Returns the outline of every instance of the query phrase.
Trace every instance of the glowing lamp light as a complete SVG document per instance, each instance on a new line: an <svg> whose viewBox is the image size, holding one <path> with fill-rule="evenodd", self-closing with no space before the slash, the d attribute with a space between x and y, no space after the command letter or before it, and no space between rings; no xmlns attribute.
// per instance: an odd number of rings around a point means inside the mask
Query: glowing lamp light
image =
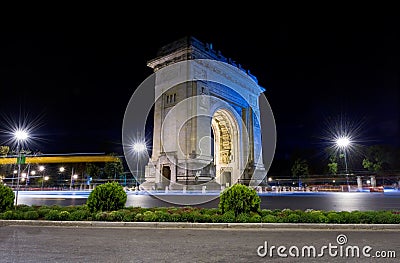
<svg viewBox="0 0 400 263"><path fill-rule="evenodd" d="M136 175L135 179L136 183L136 187L138 187L139 171L139 154L147 149L146 144L142 142L136 142L138 143L134 143L132 147L134 152L138 153L137 154L136 171Z"/></svg>
<svg viewBox="0 0 400 263"><path fill-rule="evenodd" d="M27 131L23 130L19 130L15 131L14 135L15 137L18 141L23 141L29 138L29 135Z"/></svg>
<svg viewBox="0 0 400 263"><path fill-rule="evenodd" d="M336 142L337 145L342 148L346 147L350 144L350 140L346 137L341 137L337 139Z"/></svg>
<svg viewBox="0 0 400 263"><path fill-rule="evenodd" d="M141 152L147 149L146 145L143 143L135 143L133 146L133 150L136 152Z"/></svg>

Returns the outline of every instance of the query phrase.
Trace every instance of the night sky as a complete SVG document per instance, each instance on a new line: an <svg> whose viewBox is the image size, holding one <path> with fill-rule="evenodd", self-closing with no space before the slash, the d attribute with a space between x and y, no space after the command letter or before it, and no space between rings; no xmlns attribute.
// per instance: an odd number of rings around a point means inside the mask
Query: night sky
<svg viewBox="0 0 400 263"><path fill-rule="evenodd" d="M0 33L0 108L3 131L5 115L15 120L20 115L33 119L38 118L39 125L34 132L38 139L32 147L44 153L84 153L114 152L122 154L121 137L121 127L126 106L136 87L153 72L145 63L155 57L159 47L184 36L191 35L204 42L210 43L226 57L230 57L257 77L260 85L266 89L265 94L272 108L277 126L277 145L275 159L286 158L296 149L319 149L329 119L336 119L340 116L351 122L360 123L363 143L400 145L400 76L400 37L395 18L388 16L384 18L366 20L350 19L333 20L287 19L275 20L255 32L219 27L191 30L167 30L137 31L129 26L78 28L69 29L9 31ZM8 139L1 133L2 142Z"/></svg>

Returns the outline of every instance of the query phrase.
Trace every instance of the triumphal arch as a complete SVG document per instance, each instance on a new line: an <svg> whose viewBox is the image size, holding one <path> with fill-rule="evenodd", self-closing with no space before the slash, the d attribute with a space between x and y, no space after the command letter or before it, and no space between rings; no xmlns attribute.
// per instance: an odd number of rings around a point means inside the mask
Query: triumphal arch
<svg viewBox="0 0 400 263"><path fill-rule="evenodd" d="M160 48L155 59L148 61L147 65L153 69L155 74L155 91L152 154L145 169L145 182L139 187L146 189L220 189L237 183L256 184L260 182L266 174L262 156L261 128L260 121L259 96L266 90L258 84L257 78L232 59L225 57L209 43L204 43L193 37L185 37Z"/></svg>

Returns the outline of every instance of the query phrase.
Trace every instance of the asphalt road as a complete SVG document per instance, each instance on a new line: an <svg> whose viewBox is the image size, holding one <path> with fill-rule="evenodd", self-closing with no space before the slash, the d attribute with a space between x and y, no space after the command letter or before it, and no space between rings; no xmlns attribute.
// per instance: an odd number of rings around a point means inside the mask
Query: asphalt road
<svg viewBox="0 0 400 263"><path fill-rule="evenodd" d="M108 262L258 262L397 262L400 255L400 228L374 230L373 227L361 229L339 228L332 229L328 228L324 229L312 227L273 228L203 228L121 227L115 226L111 227L103 226L34 226L24 225L0 225L0 262ZM268 247L266 255L262 257L265 252L265 241ZM377 258L378 255L386 255L386 258ZM282 246L278 255L278 246ZM313 257L313 248L317 249ZM295 256L298 248L299 255Z"/></svg>

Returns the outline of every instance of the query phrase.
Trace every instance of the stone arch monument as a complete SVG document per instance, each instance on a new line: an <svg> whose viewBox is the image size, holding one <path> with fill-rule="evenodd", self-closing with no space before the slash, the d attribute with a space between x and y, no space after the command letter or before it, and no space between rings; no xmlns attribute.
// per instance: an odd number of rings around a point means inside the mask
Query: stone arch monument
<svg viewBox="0 0 400 263"><path fill-rule="evenodd" d="M193 37L185 37L160 48L156 58L149 61L147 65L155 71L155 95L152 155L145 169L145 182L140 185L142 189L200 189L204 186L208 189L220 189L237 183L258 184L266 174L262 156L260 113L258 97L266 90L258 85L257 79L233 60L222 56L221 52L214 49L211 44L204 43Z"/></svg>

